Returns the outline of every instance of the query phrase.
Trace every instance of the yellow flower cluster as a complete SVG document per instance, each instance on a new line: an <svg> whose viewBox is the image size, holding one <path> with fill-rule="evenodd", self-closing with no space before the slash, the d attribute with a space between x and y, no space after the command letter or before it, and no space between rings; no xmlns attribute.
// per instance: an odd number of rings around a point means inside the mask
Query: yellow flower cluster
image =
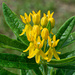
<svg viewBox="0 0 75 75"><path fill-rule="evenodd" d="M57 55L61 53L60 52L56 52L55 48L57 45L59 41L59 40L60 39L56 40L56 36L52 34L53 36L53 38L52 38L49 36L52 32L49 33L49 31L46 27L49 21L51 22L51 29L54 27L55 23L55 21L53 17L54 12L53 11L50 15L50 11L47 12L47 16L44 12L42 19L41 17L41 13L40 12L42 11L39 10L36 14L33 10L32 13L29 14L29 17L26 13L24 14L25 16L20 15L21 18L24 23L26 24L24 29L21 31L23 31L20 35L20 36L24 34L25 33L29 42L30 42L29 46L26 50L22 51L25 52L29 51L29 56L28 57L29 59L34 57L35 56L36 63L39 63L41 58L42 61L42 59L47 60L47 62L51 61L51 60L53 56L53 54L55 58L59 60L60 60L59 56ZM47 43L48 42L49 49L46 51ZM30 23L32 17L33 25L30 24Z"/></svg>

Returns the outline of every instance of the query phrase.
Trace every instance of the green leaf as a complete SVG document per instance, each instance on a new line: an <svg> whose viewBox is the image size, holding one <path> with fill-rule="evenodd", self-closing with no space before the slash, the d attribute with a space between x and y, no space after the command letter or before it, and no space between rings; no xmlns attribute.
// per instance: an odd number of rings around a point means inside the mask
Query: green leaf
<svg viewBox="0 0 75 75"><path fill-rule="evenodd" d="M73 74L75 71L75 70L63 69L58 69L57 68L56 73L55 75L73 75Z"/></svg>
<svg viewBox="0 0 75 75"><path fill-rule="evenodd" d="M70 34L68 38L62 46L62 48L63 48L73 43L74 41L75 43L75 32L74 32Z"/></svg>
<svg viewBox="0 0 75 75"><path fill-rule="evenodd" d="M13 13L8 6L7 6L4 2L2 6L3 8L3 12L6 22L11 29L17 37L18 38L26 45L28 46L29 43L25 34L21 36L18 35L22 33L22 29L24 29L24 25L16 15L16 14Z"/></svg>
<svg viewBox="0 0 75 75"><path fill-rule="evenodd" d="M0 66L13 68L24 69L28 69L26 70L33 69L34 70L36 74L40 73L40 75L42 75L41 72L38 67L40 66L37 64L36 63L34 59L35 58L29 59L25 56L20 56L12 54L10 54L0 53L0 59L1 63L0 61Z"/></svg>
<svg viewBox="0 0 75 75"><path fill-rule="evenodd" d="M58 31L56 35L56 38L59 39L60 39L60 40L56 48L58 51L60 49L69 36L69 35L73 28L75 24L75 17L71 17L69 20L64 23Z"/></svg>
<svg viewBox="0 0 75 75"><path fill-rule="evenodd" d="M53 59L48 63L47 64L47 65L58 68L69 69L73 69L74 71L75 67L75 56L72 57L59 60Z"/></svg>
<svg viewBox="0 0 75 75"><path fill-rule="evenodd" d="M0 65L0 75L18 75L13 73L11 72L6 70L2 67Z"/></svg>
<svg viewBox="0 0 75 75"><path fill-rule="evenodd" d="M46 27L49 31L50 34L51 28L51 22L49 21Z"/></svg>
<svg viewBox="0 0 75 75"><path fill-rule="evenodd" d="M60 59L65 58L69 55L75 52L75 50L73 51L67 52L59 55Z"/></svg>
<svg viewBox="0 0 75 75"><path fill-rule="evenodd" d="M27 73L25 69L21 69L21 75L26 75L26 73Z"/></svg>
<svg viewBox="0 0 75 75"><path fill-rule="evenodd" d="M11 39L8 37L4 35L0 34L0 47L4 48L8 48L17 50L21 51L21 52L27 48L28 47L24 44L16 40L12 39Z"/></svg>

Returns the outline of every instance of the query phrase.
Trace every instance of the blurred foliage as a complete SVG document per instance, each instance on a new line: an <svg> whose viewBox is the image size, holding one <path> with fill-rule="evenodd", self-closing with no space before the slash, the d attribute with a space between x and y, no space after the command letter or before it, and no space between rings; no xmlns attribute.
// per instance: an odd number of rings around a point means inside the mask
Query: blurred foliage
<svg viewBox="0 0 75 75"><path fill-rule="evenodd" d="M75 0L60 0L63 2L67 3L71 3L75 4Z"/></svg>

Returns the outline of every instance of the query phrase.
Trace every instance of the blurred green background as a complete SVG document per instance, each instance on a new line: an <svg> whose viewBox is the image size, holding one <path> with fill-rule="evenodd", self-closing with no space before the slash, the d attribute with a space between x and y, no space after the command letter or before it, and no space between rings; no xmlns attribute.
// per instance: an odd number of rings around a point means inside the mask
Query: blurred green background
<svg viewBox="0 0 75 75"><path fill-rule="evenodd" d="M15 36L6 23L3 15L2 7L2 3L4 2L8 5L10 9L16 13L19 18L20 18L20 15L24 15L25 12L29 14L32 10L36 11L37 12L39 10L41 10L41 14L46 13L47 13L48 9L49 10L52 12L54 11L54 17L56 22L55 23L55 28L53 30L54 33L58 32L57 31L65 21L69 18L73 16L75 16L75 0L0 0L0 34L3 34L10 37L11 38L16 39L16 37ZM75 44L74 46L75 43L71 44L71 45L60 50L62 53L63 53L74 50L75 48ZM13 53L19 55L20 55L20 52L13 50L8 49L4 49L0 48L0 53ZM16 70L16 74L18 74L19 75L19 74L18 70L14 69L14 71L12 72L15 72ZM72 30L75 31L75 28ZM9 70L12 71L13 69ZM8 70L10 69L9 67Z"/></svg>

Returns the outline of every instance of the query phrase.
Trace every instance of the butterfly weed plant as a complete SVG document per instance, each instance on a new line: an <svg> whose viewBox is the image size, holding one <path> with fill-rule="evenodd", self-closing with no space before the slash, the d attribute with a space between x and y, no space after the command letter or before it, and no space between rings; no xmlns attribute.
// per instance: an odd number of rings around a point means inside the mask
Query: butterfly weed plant
<svg viewBox="0 0 75 75"><path fill-rule="evenodd" d="M57 31L55 35L52 31L55 25L55 19L53 17L54 12L50 13L50 11L49 9L46 15L44 12L42 17L41 14L41 10L37 11L38 12L33 11L29 13L29 15L26 13L24 13L24 16L20 15L21 21L14 12L12 12L10 8L4 3L3 2L2 8L3 6L3 11L4 17L6 21L6 22L10 28L16 36L18 38L17 40L13 39L10 38L4 35L0 34L0 47L3 48L7 48L19 51L23 53L19 56L14 54L0 53L0 67L2 71L1 72L9 74L16 75L16 74L10 72L5 70L6 69L2 69L3 67L12 68L16 68L21 70L21 75L27 75L29 74L28 71L31 70L31 75L57 75L57 70L62 69L71 69L75 70L75 56L68 57L70 54L74 52L75 51L70 50L70 52L67 52L62 54L61 52L62 48L63 48L69 45L75 41L75 37L72 36L75 35L75 32L71 33L72 30L75 24L75 16L73 16L66 21ZM52 68L47 68L50 67Z"/></svg>

